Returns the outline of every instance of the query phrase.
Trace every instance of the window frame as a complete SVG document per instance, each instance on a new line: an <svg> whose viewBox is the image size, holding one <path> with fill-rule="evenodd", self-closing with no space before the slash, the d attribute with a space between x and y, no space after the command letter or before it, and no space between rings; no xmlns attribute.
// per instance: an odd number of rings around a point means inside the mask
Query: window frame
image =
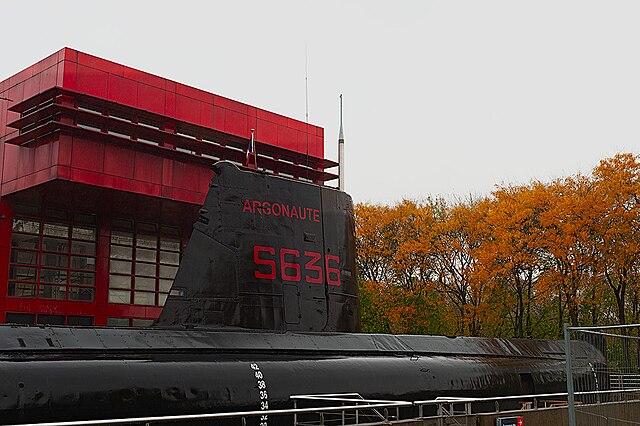
<svg viewBox="0 0 640 426"><path fill-rule="evenodd" d="M183 246L180 228L144 221L137 221L129 219L113 218L111 226L111 233L109 241L109 252L108 303L113 304L152 307L163 307L170 292L183 252ZM124 266L125 262L129 263L129 272L125 271L118 266ZM167 274L167 269L176 268ZM117 254L113 254L116 247Z"/></svg>
<svg viewBox="0 0 640 426"><path fill-rule="evenodd" d="M33 207L29 213L27 208L22 211L16 211L12 220L12 228L7 296L11 298L26 298L91 303L95 303L97 282L98 240L98 229L96 215L85 213L69 214L69 212L46 210L35 213ZM35 269L35 276L23 280L11 273L18 268L28 268ZM21 256L28 255L35 256L35 263L22 262ZM83 293L90 294L90 298L75 298L70 295ZM19 221L25 224L31 224L31 228L16 229ZM29 241L30 236L33 247L13 243ZM85 259L85 264L82 268L76 263L78 259ZM79 282L74 281L74 277L86 277ZM75 233L80 229L90 232ZM22 291L15 290L20 286L24 287ZM85 250L77 250L77 247L85 247ZM53 278L43 282L44 277ZM66 236L61 235L66 227ZM45 297L47 293L55 296ZM94 249L86 251L92 245ZM93 239L87 238L91 233ZM92 269L86 266L93 265Z"/></svg>

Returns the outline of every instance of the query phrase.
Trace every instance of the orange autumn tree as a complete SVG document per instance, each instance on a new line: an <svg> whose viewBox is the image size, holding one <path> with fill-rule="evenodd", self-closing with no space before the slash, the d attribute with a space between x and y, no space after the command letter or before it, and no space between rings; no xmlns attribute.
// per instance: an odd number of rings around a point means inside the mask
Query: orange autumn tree
<svg viewBox="0 0 640 426"><path fill-rule="evenodd" d="M387 206L383 206L367 204L358 204L354 207L356 230L356 252L359 277L364 281L379 282L388 282L392 280L394 274L393 267L393 258L398 248L397 226L391 213L392 209Z"/></svg>
<svg viewBox="0 0 640 426"><path fill-rule="evenodd" d="M538 289L549 298L553 294L557 295L558 316L557 335L562 336L563 313L566 309L570 321L573 326L579 325L579 314L585 302L594 300L591 297L594 280L594 271L593 267L596 256L595 248L591 237L594 231L594 212L591 207L596 198L592 183L586 177L579 175L575 177L559 179L550 184L546 192L548 208L540 214L541 236L541 252L545 270L538 281Z"/></svg>
<svg viewBox="0 0 640 426"><path fill-rule="evenodd" d="M437 293L432 291L430 280L433 272L430 268L431 264L425 256L413 249L418 238L431 232L438 212L442 207L441 202L429 200L423 203L404 200L393 207L362 204L355 205L357 235L356 242L360 277L363 282L361 289L361 299L363 315L362 321L365 331L380 331L396 333L439 333L444 332L440 315L443 306Z"/></svg>
<svg viewBox="0 0 640 426"><path fill-rule="evenodd" d="M596 246L597 257L595 267L599 277L611 290L615 299L615 309L618 324L627 323L628 297L631 292L637 298L639 287L638 272L640 268L640 184L640 163L637 156L630 154L618 154L612 158L603 160L593 171L593 179L597 200L592 207L595 212L595 229L593 241ZM635 308L634 315L637 321L637 310Z"/></svg>
<svg viewBox="0 0 640 426"><path fill-rule="evenodd" d="M506 295L499 276L493 271L492 266L493 252L488 256L491 250L490 244L493 239L491 232L492 230L488 218L494 207L493 201L488 198L483 198L471 204L467 226L469 234L469 241L475 241L470 251L475 263L470 282L470 299L467 305L467 318L466 323L469 334L473 336L502 334L500 331L503 327L505 311L497 308L504 299Z"/></svg>
<svg viewBox="0 0 640 426"><path fill-rule="evenodd" d="M393 206L356 205L358 261L363 290L363 318L368 317L371 330L398 333L437 333L497 336L542 337L559 336L565 321L579 325L640 321L640 160L632 154L622 154L603 160L589 176L576 175L546 183L536 182L499 188L488 197L449 205L441 201L404 201Z"/></svg>
<svg viewBox="0 0 640 426"><path fill-rule="evenodd" d="M434 200L428 199L424 202L404 200L396 205L393 209L394 218L399 224L397 237L400 241L393 259L396 283L408 288L412 288L419 284L429 283L433 281L435 273L431 254L419 251L420 241L433 235L437 225L446 210L446 206L442 200Z"/></svg>
<svg viewBox="0 0 640 426"><path fill-rule="evenodd" d="M435 278L434 283L436 290L445 295L452 308L451 312L456 315L449 320L456 326L456 333L479 335L482 324L482 311L486 297L484 283L478 273L476 252L482 243L483 239L478 225L480 220L480 210L476 208L478 203L460 203L447 211L429 236L423 240L421 245L417 249L434 263Z"/></svg>
<svg viewBox="0 0 640 426"><path fill-rule="evenodd" d="M355 216L356 242L356 259L359 278L363 284L360 289L361 323L364 331L373 332L391 332L391 324L387 315L387 311L394 303L385 295L389 292L384 290L385 285L392 281L394 275L393 266L393 257L397 248L396 230L392 218L391 207L367 204L357 204L354 209Z"/></svg>
<svg viewBox="0 0 640 426"><path fill-rule="evenodd" d="M451 330L446 320L447 316L442 311L445 306L444 301L434 292L420 284L411 289L396 285L368 281L361 284L361 290L362 326L364 332L380 332L396 334L450 334Z"/></svg>
<svg viewBox="0 0 640 426"><path fill-rule="evenodd" d="M426 253L419 250L422 240L431 238L437 228L439 222L443 220L447 207L443 200L433 200L429 198L423 202L405 200L395 206L394 210L398 216L407 218L403 222L402 232L399 236L402 241L394 258L394 267L397 273L396 283L402 286L403 306L409 304L415 306L416 310L407 312L398 309L389 313L408 321L410 326L405 328L405 332L414 333L433 333L437 334L450 333L452 330L446 320L450 315L444 295L436 291L434 281L437 273L431 253Z"/></svg>
<svg viewBox="0 0 640 426"><path fill-rule="evenodd" d="M527 186L511 186L500 188L492 193L492 203L486 216L487 232L490 237L486 240L480 255L487 270L498 282L501 292L500 304L505 318L510 324L511 332L507 334L516 337L526 337L534 334L535 314L536 294L535 285L543 269L540 259L541 249L540 215L548 209L545 184L535 182Z"/></svg>

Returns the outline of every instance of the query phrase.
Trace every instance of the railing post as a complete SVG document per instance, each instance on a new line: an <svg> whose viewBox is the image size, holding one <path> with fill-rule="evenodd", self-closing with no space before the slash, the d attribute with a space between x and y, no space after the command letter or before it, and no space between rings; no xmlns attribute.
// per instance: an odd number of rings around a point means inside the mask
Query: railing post
<svg viewBox="0 0 640 426"><path fill-rule="evenodd" d="M297 412L294 412L294 426L297 426L298 422L297 417ZM294 404L294 410L298 409L297 408L297 399L295 399L293 400Z"/></svg>
<svg viewBox="0 0 640 426"><path fill-rule="evenodd" d="M568 415L568 426L576 426L575 411L574 389L573 386L572 363L570 341L570 329L568 323L564 323L564 334L565 356L567 391Z"/></svg>
<svg viewBox="0 0 640 426"><path fill-rule="evenodd" d="M345 410L342 410L341 413L342 426L346 425L345 424ZM344 406L344 402L343 401L341 405Z"/></svg>

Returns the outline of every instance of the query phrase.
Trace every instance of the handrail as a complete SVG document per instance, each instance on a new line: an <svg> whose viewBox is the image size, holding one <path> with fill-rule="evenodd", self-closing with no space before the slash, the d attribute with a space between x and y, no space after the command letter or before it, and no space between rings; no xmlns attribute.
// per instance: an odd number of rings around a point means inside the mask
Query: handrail
<svg viewBox="0 0 640 426"><path fill-rule="evenodd" d="M566 392L562 393L553 393L541 394L519 395L503 396L493 397L477 398L457 397L439 397L433 400L414 401L414 405L420 405L457 402L487 402L499 400L530 399L535 399L567 396ZM598 391L590 391L576 392L575 395L584 395L607 394L626 392L640 392L640 388L631 388L633 389Z"/></svg>
<svg viewBox="0 0 640 426"><path fill-rule="evenodd" d="M86 426L109 425L117 425L137 423L184 421L211 420L229 418L236 418L258 416L271 416L295 414L337 412L347 410L353 410L393 408L408 407L413 406L413 402L399 401L395 402L391 401L386 401L388 403L355 405L351 406L339 406L315 408L304 408L269 410L257 410L251 411L184 415L158 416L114 419L59 422L6 425L9 426Z"/></svg>
<svg viewBox="0 0 640 426"><path fill-rule="evenodd" d="M384 410L385 416L389 408L398 409L402 408L417 407L419 412L418 418L423 418L423 409L425 405L464 404L469 406L473 403L496 401L496 412L500 412L497 401L514 400L541 400L545 398L567 397L567 393L554 393L477 398L455 397L439 397L433 400L407 401L371 400L363 398L357 393L337 394L293 395L289 398L295 402L301 400L352 403L354 405L346 405L323 407L301 408L270 410L259 410L235 412L162 416L156 416L113 419L38 423L9 425L13 426L89 426L158 423L164 423L178 421L197 421L265 416L312 414L334 413L339 412L352 411L356 412L356 423L358 418L358 412L365 410ZM640 388L633 389L601 391L578 392L577 395L640 393Z"/></svg>
<svg viewBox="0 0 640 426"><path fill-rule="evenodd" d="M454 397L439 397L433 400L414 401L414 405L418 406L418 418L425 418L424 413L424 406L434 406L441 407L445 404L463 403L470 407L472 403L495 402L495 413L500 412L500 401L517 400L524 401L529 400L533 400L535 409L539 409L537 402L544 402L546 398L565 398L560 400L565 402L568 394L565 392L563 393L555 393L505 396L478 398ZM640 388L635 388L631 389L622 389L602 391L591 391L575 392L576 396L602 395L611 394L640 393ZM470 410L466 415L473 414ZM518 412L523 410L514 410Z"/></svg>
<svg viewBox="0 0 640 426"><path fill-rule="evenodd" d="M354 410L355 418L355 423L359 424L359 411L366 410L370 410L374 413L376 417L385 422L389 420L388 408L395 408L396 412L396 421L400 418L399 408L403 406L413 406L413 402L366 399L362 397L359 393L341 393L339 394L325 394L303 395L293 395L289 398L294 401L294 409L297 408L297 402L302 400L311 401L338 402L354 402L358 408ZM374 404L390 404L395 404L384 408L384 414L374 407ZM342 425L345 425L345 414L346 408L341 410L342 418ZM297 414L294 414L294 426L301 424L298 420ZM320 424L324 425L324 420L322 413ZM365 404L360 405L361 402Z"/></svg>
<svg viewBox="0 0 640 426"><path fill-rule="evenodd" d="M346 393L344 394L330 394L298 395L294 395L290 396L290 399L295 400L311 400L326 401L349 402L358 402L377 403L381 404L390 403L411 403L407 401L374 400L376 399L366 399L362 397L357 393ZM356 396L360 398L345 398L345 396Z"/></svg>

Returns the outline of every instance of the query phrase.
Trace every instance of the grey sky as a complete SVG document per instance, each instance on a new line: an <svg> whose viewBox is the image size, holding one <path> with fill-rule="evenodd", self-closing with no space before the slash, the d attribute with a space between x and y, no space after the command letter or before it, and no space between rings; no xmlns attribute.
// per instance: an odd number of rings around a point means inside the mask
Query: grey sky
<svg viewBox="0 0 640 426"><path fill-rule="evenodd" d="M640 2L634 1L341 1L97 1L11 1L2 3L3 58L0 62L0 80L65 46L71 47L298 119L305 120L305 45L307 52L309 122L325 128L325 156L336 159L338 126L338 95L343 92L347 165L346 188L355 200L389 203L405 197L487 195L496 184L525 183L532 179L548 180L580 171L587 173L601 159L622 151L636 153L640 134Z"/></svg>

